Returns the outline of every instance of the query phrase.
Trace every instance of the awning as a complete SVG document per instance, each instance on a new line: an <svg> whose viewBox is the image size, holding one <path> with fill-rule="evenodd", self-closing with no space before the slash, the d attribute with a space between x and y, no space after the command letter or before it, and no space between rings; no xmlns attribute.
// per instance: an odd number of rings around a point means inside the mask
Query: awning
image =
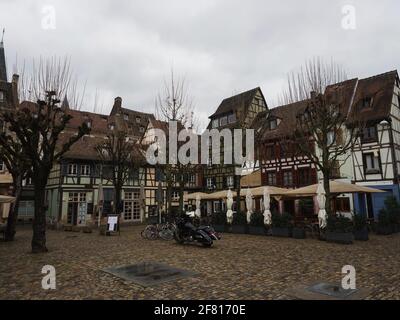
<svg viewBox="0 0 400 320"><path fill-rule="evenodd" d="M330 181L330 192L334 194L355 193L384 193L384 191L377 189L362 186L354 184L340 182L334 181ZM313 196L317 194L318 184L314 184L309 186L289 191L284 194L284 196L291 197L300 197Z"/></svg>
<svg viewBox="0 0 400 320"><path fill-rule="evenodd" d="M196 200L197 195L200 195L201 200L218 200L227 198L227 196L228 190L222 190L224 191L220 191L208 194L206 193L198 192L189 194L185 196L184 197L185 200ZM237 192L232 191L233 196L236 197Z"/></svg>
<svg viewBox="0 0 400 320"><path fill-rule="evenodd" d="M250 189L252 194L254 197L263 196L264 194L264 189L266 188L268 193L272 196L277 196L286 195L289 190L277 187L271 186L260 186L262 187L252 188ZM243 188L242 190L241 188L241 196L246 196L247 190L247 188Z"/></svg>
<svg viewBox="0 0 400 320"><path fill-rule="evenodd" d="M242 177L241 180L241 188L248 187L252 188L261 186L262 182L261 175L261 170L257 170L250 174Z"/></svg>
<svg viewBox="0 0 400 320"><path fill-rule="evenodd" d="M7 203L11 203L15 201L15 198L13 197L0 195L0 204Z"/></svg>
<svg viewBox="0 0 400 320"><path fill-rule="evenodd" d="M184 195L184 199L187 200L196 200L198 195L199 195L201 199L203 199L209 194L201 192L200 192L197 192L193 193Z"/></svg>

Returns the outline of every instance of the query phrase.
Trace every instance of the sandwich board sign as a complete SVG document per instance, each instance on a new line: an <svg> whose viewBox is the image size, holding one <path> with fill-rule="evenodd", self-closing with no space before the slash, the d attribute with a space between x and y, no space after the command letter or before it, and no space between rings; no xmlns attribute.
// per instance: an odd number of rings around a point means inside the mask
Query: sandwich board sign
<svg viewBox="0 0 400 320"><path fill-rule="evenodd" d="M107 234L118 233L120 234L119 217L118 215L108 215L107 220Z"/></svg>

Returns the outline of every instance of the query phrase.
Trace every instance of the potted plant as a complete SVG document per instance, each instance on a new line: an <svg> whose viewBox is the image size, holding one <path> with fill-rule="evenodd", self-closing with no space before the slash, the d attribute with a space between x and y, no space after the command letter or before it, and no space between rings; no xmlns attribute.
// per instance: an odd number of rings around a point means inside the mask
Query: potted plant
<svg viewBox="0 0 400 320"><path fill-rule="evenodd" d="M391 226L392 230L393 233L397 233L400 232L400 205L395 197L388 197L385 202L385 207L388 213Z"/></svg>
<svg viewBox="0 0 400 320"><path fill-rule="evenodd" d="M243 212L235 212L233 216L233 221L231 231L232 229L232 233L245 234L247 231L247 221L246 214Z"/></svg>
<svg viewBox="0 0 400 320"><path fill-rule="evenodd" d="M377 225L376 226L376 230L377 234L382 235L389 235L393 233L393 228L391 222L391 217L388 211L384 208L379 212Z"/></svg>
<svg viewBox="0 0 400 320"><path fill-rule="evenodd" d="M251 221L249 227L249 234L256 235L265 235L266 233L266 229L264 223L264 217L262 213L260 212L255 212L257 213L253 213L251 217Z"/></svg>
<svg viewBox="0 0 400 320"><path fill-rule="evenodd" d="M343 244L352 244L354 239L353 230L353 221L349 218L342 215L332 215L328 217L326 236L326 241L338 243Z"/></svg>
<svg viewBox="0 0 400 320"><path fill-rule="evenodd" d="M212 216L212 225L215 231L219 232L223 232L225 231L226 219L226 214L225 214L221 212L214 212Z"/></svg>
<svg viewBox="0 0 400 320"><path fill-rule="evenodd" d="M364 241L370 240L369 239L369 235L367 223L367 218L365 215L356 213L353 217L354 227L354 236L355 240Z"/></svg>
<svg viewBox="0 0 400 320"><path fill-rule="evenodd" d="M306 234L304 224L302 223L297 223L293 228L292 233L292 237L296 239L304 239L306 238Z"/></svg>
<svg viewBox="0 0 400 320"><path fill-rule="evenodd" d="M291 235L291 215L287 213L283 213L282 215L278 213L273 213L272 216L272 235L278 237L290 237Z"/></svg>

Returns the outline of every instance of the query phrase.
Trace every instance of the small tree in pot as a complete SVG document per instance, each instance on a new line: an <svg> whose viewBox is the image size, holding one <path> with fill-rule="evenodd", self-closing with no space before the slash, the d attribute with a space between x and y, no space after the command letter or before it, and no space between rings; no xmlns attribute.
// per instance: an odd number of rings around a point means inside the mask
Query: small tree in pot
<svg viewBox="0 0 400 320"><path fill-rule="evenodd" d="M255 235L265 235L266 233L266 229L264 223L264 217L262 213L260 212L255 212L257 213L253 213L251 217L251 221L249 227L249 233Z"/></svg>
<svg viewBox="0 0 400 320"><path fill-rule="evenodd" d="M226 222L227 224L226 214L222 212L214 212L212 216L212 225L216 232L224 232L225 230Z"/></svg>
<svg viewBox="0 0 400 320"><path fill-rule="evenodd" d="M378 219L378 221L376 225L376 230L377 234L382 235L389 235L393 233L393 228L391 222L391 217L389 213L386 209L382 209L379 214Z"/></svg>
<svg viewBox="0 0 400 320"><path fill-rule="evenodd" d="M234 233L245 234L247 231L247 218L245 213L241 212L237 212L233 214L232 233Z"/></svg>
<svg viewBox="0 0 400 320"><path fill-rule="evenodd" d="M327 242L333 242L343 244L352 244L354 239L353 230L354 229L352 220L342 215L330 215L328 218L326 237Z"/></svg>
<svg viewBox="0 0 400 320"><path fill-rule="evenodd" d="M293 238L298 239L304 239L306 238L306 234L305 229L304 222L300 223L296 223L294 227L293 226L293 230L292 234Z"/></svg>
<svg viewBox="0 0 400 320"><path fill-rule="evenodd" d="M281 214L274 212L272 215L272 234L273 236L282 237L289 237L291 236L292 226L291 219L292 219L291 215L287 213Z"/></svg>
<svg viewBox="0 0 400 320"><path fill-rule="evenodd" d="M393 234L394 233L398 233L400 230L400 205L396 198L394 197L388 197L385 202L385 207L388 213L391 226Z"/></svg>
<svg viewBox="0 0 400 320"><path fill-rule="evenodd" d="M354 229L354 234L355 240L364 241L365 241L369 240L368 231L367 221L367 217L365 215L356 213L353 217Z"/></svg>

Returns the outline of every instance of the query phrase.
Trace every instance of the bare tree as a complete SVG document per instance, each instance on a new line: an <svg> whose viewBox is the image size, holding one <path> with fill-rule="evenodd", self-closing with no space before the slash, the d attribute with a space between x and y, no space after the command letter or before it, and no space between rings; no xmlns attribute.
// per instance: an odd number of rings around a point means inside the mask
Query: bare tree
<svg viewBox="0 0 400 320"><path fill-rule="evenodd" d="M99 157L102 161L104 167L102 178L106 178L112 182L115 190L114 195L114 200L115 214L120 215L122 211L122 190L124 185L134 176L135 172L139 170L140 165L144 163L143 158L138 147L129 137L126 132L115 129L107 135L107 139L96 147L97 152Z"/></svg>
<svg viewBox="0 0 400 320"><path fill-rule="evenodd" d="M362 127L361 122L348 127L348 106L344 105L346 94L344 86L331 86L345 80L345 73L340 66L332 62L326 65L320 58L310 61L297 73L292 73L288 78L288 89L283 94L286 104L304 100L306 104L306 108L298 114L293 139L300 152L307 157L322 174L327 198L326 210L328 214L332 213L331 203L332 197L330 190L330 180L350 156L350 152L356 141Z"/></svg>
<svg viewBox="0 0 400 320"><path fill-rule="evenodd" d="M168 122L173 121L178 122L178 129L187 128L193 130L195 126L195 119L193 101L188 92L185 79L183 78L176 78L172 69L169 81L164 81L164 85L163 92L157 95L155 108L156 110L156 115L159 120ZM168 164L162 167L165 169L165 176L167 187L167 209L169 214L171 214L172 202L172 190L175 185L178 185L179 195L179 214L183 212L184 201L183 200L185 186L188 182L188 177L196 172L197 165L190 164L184 165L177 161L176 165L172 164Z"/></svg>

